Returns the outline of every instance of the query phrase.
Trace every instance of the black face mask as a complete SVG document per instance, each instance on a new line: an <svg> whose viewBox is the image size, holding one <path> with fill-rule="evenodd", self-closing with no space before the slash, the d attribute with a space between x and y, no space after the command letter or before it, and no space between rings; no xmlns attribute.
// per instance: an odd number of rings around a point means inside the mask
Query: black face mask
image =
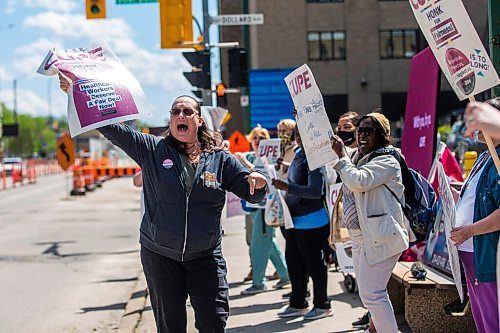
<svg viewBox="0 0 500 333"><path fill-rule="evenodd" d="M349 146L355 141L355 132L339 131L338 130L337 134L342 140L344 143L344 145Z"/></svg>

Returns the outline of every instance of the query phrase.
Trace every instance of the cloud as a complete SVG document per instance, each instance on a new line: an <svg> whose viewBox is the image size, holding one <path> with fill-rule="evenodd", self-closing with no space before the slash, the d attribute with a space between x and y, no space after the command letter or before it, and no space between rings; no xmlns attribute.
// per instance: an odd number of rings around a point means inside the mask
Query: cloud
<svg viewBox="0 0 500 333"><path fill-rule="evenodd" d="M108 40L121 39L132 34L132 30L128 24L121 18L111 18L104 20L87 20L85 15L64 13L63 14L50 11L37 14L26 18L23 22L23 27L28 28L43 29L47 30L57 37L70 38L85 38L93 40L98 38Z"/></svg>
<svg viewBox="0 0 500 333"><path fill-rule="evenodd" d="M38 68L50 49L54 47L61 48L61 43L43 38L41 38L30 44L19 47L14 50L14 53L20 55L16 57L12 62L12 67L21 73L32 73L36 72Z"/></svg>
<svg viewBox="0 0 500 333"><path fill-rule="evenodd" d="M17 110L18 114L24 113L25 114L30 114L36 116L44 116L48 115L48 106L47 101L31 90L17 89ZM8 90L3 90L0 94L0 99L4 101L6 106L13 111L13 93L12 88Z"/></svg>
<svg viewBox="0 0 500 333"><path fill-rule="evenodd" d="M5 82L10 81L14 78L13 77L9 72L9 70L5 68L0 66L0 83L2 83L2 85L5 85ZM0 87L0 92L1 90L1 85Z"/></svg>
<svg viewBox="0 0 500 333"><path fill-rule="evenodd" d="M7 0L6 8L5 12L8 14L12 14L20 7L37 9L38 8L47 9L59 12L69 12L74 9L80 6L79 1L71 0Z"/></svg>

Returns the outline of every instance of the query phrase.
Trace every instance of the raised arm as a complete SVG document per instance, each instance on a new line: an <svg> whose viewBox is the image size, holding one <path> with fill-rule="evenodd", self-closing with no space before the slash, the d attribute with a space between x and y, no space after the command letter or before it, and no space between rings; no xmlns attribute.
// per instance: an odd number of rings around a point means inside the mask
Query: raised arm
<svg viewBox="0 0 500 333"><path fill-rule="evenodd" d="M348 157L342 157L333 168L340 174L343 182L351 191L362 192L378 187L390 181L396 174L401 172L399 162L393 157L389 155L382 155L384 156L379 156L359 168L352 163Z"/></svg>
<svg viewBox="0 0 500 333"><path fill-rule="evenodd" d="M225 190L232 192L242 199L252 203L258 203L263 200L267 191L267 180L262 174L255 172L250 173L237 159L228 152L224 152L224 165L222 181L222 185Z"/></svg>

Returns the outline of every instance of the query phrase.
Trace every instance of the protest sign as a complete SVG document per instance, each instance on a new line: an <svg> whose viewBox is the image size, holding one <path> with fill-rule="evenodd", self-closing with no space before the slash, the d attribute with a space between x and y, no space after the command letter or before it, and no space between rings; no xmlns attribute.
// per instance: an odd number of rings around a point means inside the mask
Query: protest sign
<svg viewBox="0 0 500 333"><path fill-rule="evenodd" d="M322 96L313 76L312 72L308 66L304 64L284 78L292 98L295 108L297 111L296 119L310 170L314 170L330 162L338 160L338 156L334 152L331 147L331 139L333 136L333 131L326 112Z"/></svg>
<svg viewBox="0 0 500 333"><path fill-rule="evenodd" d="M436 135L436 119L435 119L439 89L440 89L440 73L438 64L430 48L426 48L415 56L413 57L411 65L406 108L405 117L404 129L402 141L402 151L406 159L407 165L420 172L424 177L428 177L429 172L433 161L433 157Z"/></svg>
<svg viewBox="0 0 500 333"><path fill-rule="evenodd" d="M416 19L443 72L460 100L464 100L499 84L500 80L496 71L470 19L462 2L457 0L409 0L412 9Z"/></svg>
<svg viewBox="0 0 500 333"><path fill-rule="evenodd" d="M461 300L463 303L464 297L461 278L460 264L457 247L453 243L450 238L452 229L455 225L455 204L448 180L441 162L438 162L437 166L438 172L439 190L440 198L442 201L443 219L449 258L449 262L454 280Z"/></svg>
<svg viewBox="0 0 500 333"><path fill-rule="evenodd" d="M275 165L277 160L280 156L280 139L269 139L267 140L261 140L259 144L258 150L258 154L257 154L259 158L265 158L268 164Z"/></svg>
<svg viewBox="0 0 500 333"><path fill-rule="evenodd" d="M105 41L92 42L87 48L60 50L56 49L50 50L38 69L38 73L49 76L59 74L69 81L70 87L67 93L69 98L68 107L68 122L71 136L73 137L87 131L115 123L139 118L139 115L151 116L150 109L141 87L135 78L122 64Z"/></svg>
<svg viewBox="0 0 500 333"><path fill-rule="evenodd" d="M336 202L338 198L342 187L342 183L334 183L336 184L332 184L328 185L328 192L327 205L329 213L329 216L332 216L332 212Z"/></svg>
<svg viewBox="0 0 500 333"><path fill-rule="evenodd" d="M203 117L208 128L213 131L220 130L221 128L222 123L228 112L228 110L220 107L206 106L201 106L202 117Z"/></svg>
<svg viewBox="0 0 500 333"><path fill-rule="evenodd" d="M340 268L344 273L354 273L354 265L352 255L352 245L351 241L346 241L348 242L341 242L335 243L337 258Z"/></svg>

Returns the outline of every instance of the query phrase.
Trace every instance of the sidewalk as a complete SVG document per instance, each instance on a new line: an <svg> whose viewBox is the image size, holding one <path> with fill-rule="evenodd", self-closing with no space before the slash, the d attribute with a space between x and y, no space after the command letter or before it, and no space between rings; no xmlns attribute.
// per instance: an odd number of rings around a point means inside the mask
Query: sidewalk
<svg viewBox="0 0 500 333"><path fill-rule="evenodd" d="M280 295L290 291L290 287L279 291L271 288L275 281L269 281L267 284L270 291L252 296L241 296L240 292L251 285L248 283L242 284L243 277L248 273L249 265L248 248L245 242L244 217L235 217L227 220L224 225L223 252L226 258L228 266L228 279L230 290L230 315L227 325L227 332L312 332L316 333L327 332L364 332L353 328L351 323L363 315L365 311L357 294L345 292L343 288L343 274L338 272L330 272L328 278L328 293L332 301L332 307L335 311L334 316L313 321L304 321L302 317L289 319L282 319L277 316L278 310L287 304ZM145 292L146 286L144 277L141 273L136 289L128 304L117 333L155 333L156 329L149 299ZM188 333L198 332L194 327L194 317L192 309L188 302ZM404 323L400 323L400 330L405 333L410 332ZM269 263L266 274L271 275L274 271L274 267ZM278 229L277 231L279 242L283 249L284 241Z"/></svg>

